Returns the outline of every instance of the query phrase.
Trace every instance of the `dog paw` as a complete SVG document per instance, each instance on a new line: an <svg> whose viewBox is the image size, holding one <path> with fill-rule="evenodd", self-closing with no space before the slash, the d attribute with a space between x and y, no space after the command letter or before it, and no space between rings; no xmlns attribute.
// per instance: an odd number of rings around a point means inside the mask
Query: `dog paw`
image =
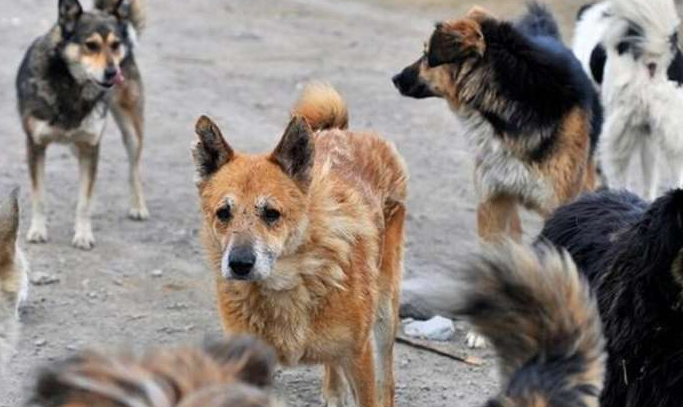
<svg viewBox="0 0 683 407"><path fill-rule="evenodd" d="M48 235L47 228L44 224L38 225L32 224L27 234L27 238L28 242L33 243L46 243L48 240Z"/></svg>
<svg viewBox="0 0 683 407"><path fill-rule="evenodd" d="M74 237L72 243L73 246L79 249L86 250L91 250L94 248L95 242L92 232L77 232Z"/></svg>
<svg viewBox="0 0 683 407"><path fill-rule="evenodd" d="M128 217L132 220L139 221L143 221L148 219L149 217L149 213L148 209L144 206L136 208L132 208L129 210Z"/></svg>
<svg viewBox="0 0 683 407"><path fill-rule="evenodd" d="M488 342L486 338L472 331L467 333L466 339L466 343L469 348L475 349L479 349L487 347Z"/></svg>

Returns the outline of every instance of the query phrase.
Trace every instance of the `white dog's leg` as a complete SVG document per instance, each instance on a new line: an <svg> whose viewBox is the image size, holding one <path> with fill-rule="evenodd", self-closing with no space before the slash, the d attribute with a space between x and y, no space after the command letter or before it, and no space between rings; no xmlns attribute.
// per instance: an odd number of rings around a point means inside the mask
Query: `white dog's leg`
<svg viewBox="0 0 683 407"><path fill-rule="evenodd" d="M617 189L622 189L627 188L627 173L637 138L634 132L627 131L628 123L629 118L620 112L609 116L605 124L602 135L603 139L601 154L604 159L605 166L605 170L610 187Z"/></svg>
<svg viewBox="0 0 683 407"><path fill-rule="evenodd" d="M676 188L683 188L683 154L679 152L669 151L666 155L669 164L672 170L676 184Z"/></svg>
<svg viewBox="0 0 683 407"><path fill-rule="evenodd" d="M658 196L657 192L659 183L659 166L658 162L659 154L659 148L650 137L642 142L640 147L641 159L641 164L643 176L643 192L642 196L649 201L653 201Z"/></svg>
<svg viewBox="0 0 683 407"><path fill-rule="evenodd" d="M484 348L488 346L488 342L486 338L475 331L471 329L466 336L466 343L469 348L477 349Z"/></svg>

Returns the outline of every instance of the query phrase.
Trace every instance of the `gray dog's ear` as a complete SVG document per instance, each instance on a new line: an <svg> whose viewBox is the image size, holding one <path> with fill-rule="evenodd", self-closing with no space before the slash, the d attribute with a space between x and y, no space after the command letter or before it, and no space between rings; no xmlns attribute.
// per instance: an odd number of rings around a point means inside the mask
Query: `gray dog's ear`
<svg viewBox="0 0 683 407"><path fill-rule="evenodd" d="M119 0L113 9L112 14L117 17L120 21L126 21L130 19L131 15L131 5L129 0Z"/></svg>
<svg viewBox="0 0 683 407"><path fill-rule="evenodd" d="M294 116L291 120L284 133L280 142L271 155L271 160L280 166L285 173L294 180L301 189L306 192L311 182L315 151L313 136L313 132L310 126L303 117Z"/></svg>
<svg viewBox="0 0 683 407"><path fill-rule="evenodd" d="M0 260L4 254L13 254L18 232L20 215L18 201L19 187L13 189L9 196L0 206Z"/></svg>
<svg viewBox="0 0 683 407"><path fill-rule="evenodd" d="M234 156L234 151L227 143L223 137L219 128L211 119L206 116L201 116L196 123L195 131L199 139L195 145L192 152L197 172L198 184L207 180L223 165L230 161Z"/></svg>
<svg viewBox="0 0 683 407"><path fill-rule="evenodd" d="M82 6L78 0L59 0L59 24L62 29L64 34L68 35L74 32L75 27L83 12Z"/></svg>

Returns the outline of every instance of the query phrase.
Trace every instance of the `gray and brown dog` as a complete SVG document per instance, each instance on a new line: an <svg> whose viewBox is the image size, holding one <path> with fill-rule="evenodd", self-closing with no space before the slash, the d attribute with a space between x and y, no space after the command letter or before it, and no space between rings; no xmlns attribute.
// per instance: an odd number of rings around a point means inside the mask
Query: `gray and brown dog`
<svg viewBox="0 0 683 407"><path fill-rule="evenodd" d="M47 145L54 142L71 144L79 162L80 182L73 243L76 247L88 250L94 246L90 215L90 205L98 163L100 142L105 127L107 114L110 109L121 132L129 156L131 199L130 217L137 220L146 219L149 215L143 194L139 168L143 135L143 89L140 75L133 54L137 32L144 24L143 0L97 0L95 11L85 12L78 0L59 0L59 20L48 33L38 38L29 48L19 69L16 83L19 109L23 128L27 136L28 161L32 188L33 213L27 240L31 242L45 242L48 238L44 190L45 157Z"/></svg>

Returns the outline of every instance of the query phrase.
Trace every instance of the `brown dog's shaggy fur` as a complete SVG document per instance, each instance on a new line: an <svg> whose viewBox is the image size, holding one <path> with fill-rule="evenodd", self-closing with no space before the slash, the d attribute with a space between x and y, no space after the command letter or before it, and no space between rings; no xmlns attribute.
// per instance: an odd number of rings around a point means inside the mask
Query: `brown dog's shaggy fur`
<svg viewBox="0 0 683 407"><path fill-rule="evenodd" d="M391 144L374 134L345 131L348 120L345 104L336 91L325 84L307 87L279 144L271 154L249 155L236 153L225 141L216 125L204 116L197 124L199 139L194 151L202 210L204 215L203 241L211 267L216 275L220 311L225 331L256 334L274 346L282 363L289 366L302 363L325 364L324 394L329 406L341 405L353 393L359 407L394 406L393 343L398 323L399 287L402 273L403 239L407 175L403 161Z"/></svg>
<svg viewBox="0 0 683 407"><path fill-rule="evenodd" d="M93 351L81 353L44 369L40 374L32 396L32 405L44 407L273 407L280 405L263 389L270 384L276 357L271 349L259 341L249 337L233 337L229 341L198 348L192 347L158 350L139 357L130 354L108 355Z"/></svg>

